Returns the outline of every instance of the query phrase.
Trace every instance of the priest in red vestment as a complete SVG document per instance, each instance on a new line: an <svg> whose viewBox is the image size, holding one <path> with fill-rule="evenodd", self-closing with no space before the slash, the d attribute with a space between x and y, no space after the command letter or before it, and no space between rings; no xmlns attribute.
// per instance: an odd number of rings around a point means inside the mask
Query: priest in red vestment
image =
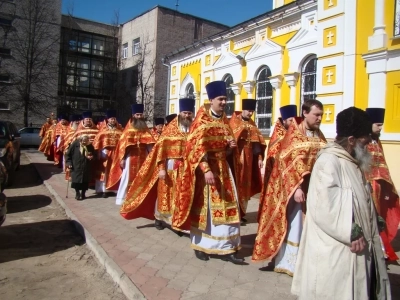
<svg viewBox="0 0 400 300"><path fill-rule="evenodd" d="M261 170L263 166L263 162L266 145L264 138L254 122L251 118L256 108L256 99L242 99L242 111L235 111L232 116L229 123L234 135L238 147L240 158L240 173L237 181L241 183L237 186L240 190L239 194L241 195L240 203L242 204L241 211L242 221L244 222L248 221L243 217L246 213L248 202L252 196L261 192L262 185Z"/></svg>
<svg viewBox="0 0 400 300"><path fill-rule="evenodd" d="M65 155L68 150L69 147L73 140L73 138L80 123L81 119L81 115L77 114L75 114L70 116L69 120L70 124L68 128L68 130L64 140L64 152L63 154L65 159ZM70 180L70 169L66 167L64 168L65 174L65 178L66 180Z"/></svg>
<svg viewBox="0 0 400 300"><path fill-rule="evenodd" d="M98 157L95 172L95 176L96 182L95 187L96 193L100 194L103 198L107 198L106 182L106 178L108 177L112 163L112 155L114 152L117 144L121 135L122 135L123 129L121 125L119 125L116 119L116 110L108 110L106 113L106 120L104 120L104 125L100 127L100 129L93 142L94 148L97 152Z"/></svg>
<svg viewBox="0 0 400 300"><path fill-rule="evenodd" d="M192 121L195 102L194 99L187 98L179 99L179 105L180 111L179 116L166 126L154 147L142 166L129 189L125 200L121 208L121 215L127 219L132 219L142 217L155 221L155 227L159 230L165 229L164 223L171 224L171 218L175 205L176 190L177 188L176 184L182 174L183 166L183 157L186 141Z"/></svg>
<svg viewBox="0 0 400 300"><path fill-rule="evenodd" d="M44 153L44 154L47 158L47 160L52 161L54 161L54 146L55 138L54 134L57 123L57 120L52 120L52 125L49 127L47 129L38 150Z"/></svg>
<svg viewBox="0 0 400 300"><path fill-rule="evenodd" d="M132 104L132 117L128 122L117 144L115 151L112 156L112 163L109 175L106 182L106 190L118 190L116 200L116 205L121 205L126 197L126 194L130 187L140 168L156 142L146 124L144 117L144 104Z"/></svg>
<svg viewBox="0 0 400 300"><path fill-rule="evenodd" d="M201 106L192 124L186 144L184 163L177 201L173 217L172 226L179 229L190 230L191 244L197 258L201 260L208 260L210 254L220 255L222 259L240 265L244 260L236 256L236 252L240 249L240 198L238 194L234 178L239 178L239 156L236 142L224 111L227 101L226 85L224 81L215 81L205 85L210 103ZM233 162L230 167L228 160Z"/></svg>
<svg viewBox="0 0 400 300"><path fill-rule="evenodd" d="M165 122L164 118L155 118L154 121L154 126L151 131L152 134L155 140L157 141L161 134L163 130L165 123Z"/></svg>
<svg viewBox="0 0 400 300"><path fill-rule="evenodd" d="M82 119L84 119L80 123L73 137L71 142L75 141L75 139L76 139L82 135L86 135L89 136L89 144L92 144L99 130L93 121L92 116L92 112L90 111L86 111L82 113Z"/></svg>
<svg viewBox="0 0 400 300"><path fill-rule="evenodd" d="M382 217L386 223L386 227L380 234L383 244L385 254L388 260L393 261L399 260L391 244L396 235L400 221L400 213L399 196L392 180L390 174L385 158L383 148L379 138L382 127L384 122L385 110L384 108L367 108L366 111L370 118L372 124L372 141L368 144L367 148L372 157L372 162L370 171L365 173L367 179L370 183L372 187L372 195L378 215Z"/></svg>
<svg viewBox="0 0 400 300"><path fill-rule="evenodd" d="M303 119L297 117L289 127L281 143L280 154L275 163L262 201L263 206L259 215L259 224L252 257L252 261L260 261L275 258L275 271L293 276L302 229L303 217L302 209L306 198L309 178L319 150L327 143L324 136L319 129L323 113L323 104L317 100L307 100L302 107Z"/></svg>
<svg viewBox="0 0 400 300"><path fill-rule="evenodd" d="M259 220L260 214L262 210L263 203L269 180L275 162L279 156L280 152L280 148L281 142L285 135L289 127L297 115L297 105L287 105L281 107L280 110L281 117L276 121L268 146L265 168L262 189L260 196L259 214L257 220Z"/></svg>
<svg viewBox="0 0 400 300"><path fill-rule="evenodd" d="M63 166L63 156L65 139L69 128L69 124L67 120L67 116L63 114L61 114L58 119L59 119L54 132L53 131L54 147L54 165L58 166L60 168L64 167Z"/></svg>

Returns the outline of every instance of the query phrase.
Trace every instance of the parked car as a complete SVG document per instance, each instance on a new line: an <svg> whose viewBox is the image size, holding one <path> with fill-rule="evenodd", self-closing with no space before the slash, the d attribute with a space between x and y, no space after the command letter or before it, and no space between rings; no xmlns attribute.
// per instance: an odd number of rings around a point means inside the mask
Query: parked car
<svg viewBox="0 0 400 300"><path fill-rule="evenodd" d="M19 169L20 163L20 135L16 127L12 122L8 121L0 121L0 159L3 163L7 171L8 175L8 185L12 184L14 172Z"/></svg>
<svg viewBox="0 0 400 300"><path fill-rule="evenodd" d="M21 129L20 128L19 133L21 138L20 141L20 145L23 146L34 146L39 147L41 143L41 139L39 136L40 128L38 127L25 127Z"/></svg>

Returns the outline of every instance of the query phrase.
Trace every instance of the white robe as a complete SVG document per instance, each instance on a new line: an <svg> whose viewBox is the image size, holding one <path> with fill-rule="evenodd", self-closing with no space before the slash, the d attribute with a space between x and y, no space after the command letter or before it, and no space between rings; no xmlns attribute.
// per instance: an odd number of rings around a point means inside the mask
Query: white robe
<svg viewBox="0 0 400 300"><path fill-rule="evenodd" d="M359 300L370 299L370 287L372 271L371 261L375 261L375 272L380 288L378 292L378 299L391 299L389 282L377 226L377 216L371 196L369 187L355 160L343 148L332 142L328 144L320 151L312 172L309 187L307 201L307 214L304 225L292 286L292 293L298 295L300 300L346 300L350 299ZM354 253L350 252L351 238L352 221L361 226L367 246L361 253Z"/></svg>
<svg viewBox="0 0 400 300"><path fill-rule="evenodd" d="M216 225L212 224L210 206L208 203L207 224L205 231L192 227L190 231L191 245L192 249L202 251L208 254L215 254L222 255L234 253L240 249L241 238L240 235L240 223L236 223L225 225ZM229 172L229 176L233 186L234 195L239 209L238 197L232 173L229 166L228 162L226 162ZM208 202L210 202L210 196L208 196Z"/></svg>
<svg viewBox="0 0 400 300"><path fill-rule="evenodd" d="M129 179L130 157L128 154L125 159L125 167L123 170L117 193L116 200L116 205L122 205L126 197L128 186ZM147 150L147 155L150 153L154 145L155 144L148 144L146 148Z"/></svg>

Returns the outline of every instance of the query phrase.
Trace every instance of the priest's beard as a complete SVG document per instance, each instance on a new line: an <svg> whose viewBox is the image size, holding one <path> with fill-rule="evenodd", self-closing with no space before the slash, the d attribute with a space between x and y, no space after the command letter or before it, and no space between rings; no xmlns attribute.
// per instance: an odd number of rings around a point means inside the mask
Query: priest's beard
<svg viewBox="0 0 400 300"><path fill-rule="evenodd" d="M147 125L144 119L138 119L134 118L133 121L133 127L138 130L145 130L147 127Z"/></svg>
<svg viewBox="0 0 400 300"><path fill-rule="evenodd" d="M188 129L189 129L192 123L192 118L188 117L186 118L179 115L178 118L178 120L179 124Z"/></svg>
<svg viewBox="0 0 400 300"><path fill-rule="evenodd" d="M71 127L73 130L77 130L79 124L78 124L74 122Z"/></svg>
<svg viewBox="0 0 400 300"><path fill-rule="evenodd" d="M363 172L369 172L371 167L371 159L372 159L371 155L368 151L366 147L364 147L359 141L358 143L357 141L356 146L353 150L352 156L358 161L359 166Z"/></svg>

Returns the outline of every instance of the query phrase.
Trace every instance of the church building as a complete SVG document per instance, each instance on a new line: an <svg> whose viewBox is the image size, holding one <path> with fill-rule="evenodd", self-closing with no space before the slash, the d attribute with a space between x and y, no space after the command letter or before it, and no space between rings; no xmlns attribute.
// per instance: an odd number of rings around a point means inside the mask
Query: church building
<svg viewBox="0 0 400 300"><path fill-rule="evenodd" d="M364 109L368 107L379 107L386 108L385 122L381 135L386 156L394 182L400 184L400 169L396 167L396 154L400 148L400 0L394 0L273 0L273 9L228 29L171 52L163 59L170 64L171 70L168 89L169 97L168 114L179 112L178 99L182 97L194 97L196 101L196 109L208 100L205 85L210 81L223 80L227 83L228 95L227 113L228 117L236 110L241 110L241 99L248 98L257 99L255 120L262 133L267 137L271 134L275 120L280 117L279 107L289 104L296 104L300 110L302 103L308 99L317 99L324 104L324 114L321 129L327 138L331 139L335 138L335 119L338 112L352 105Z"/></svg>

